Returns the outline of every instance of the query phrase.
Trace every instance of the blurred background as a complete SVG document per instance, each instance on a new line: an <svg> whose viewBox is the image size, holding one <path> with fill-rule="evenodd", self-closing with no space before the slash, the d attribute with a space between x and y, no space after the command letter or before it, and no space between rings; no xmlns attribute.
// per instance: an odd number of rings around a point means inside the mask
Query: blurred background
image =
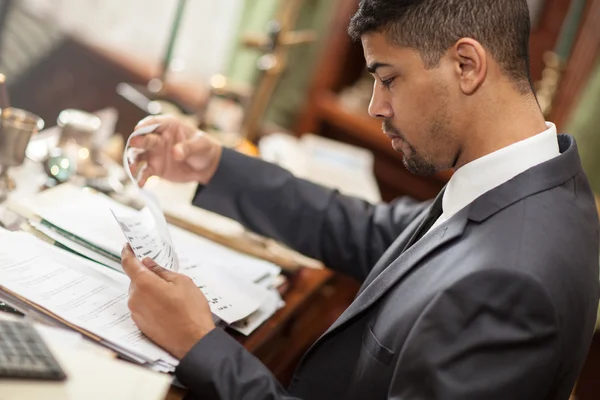
<svg viewBox="0 0 600 400"><path fill-rule="evenodd" d="M79 140L80 156L91 157L100 170L62 168L60 162L52 164L54 148L67 149L65 142L45 140L37 149L28 149L27 161L40 163L47 172L40 184L46 186L80 176L108 191L115 188L113 180L97 181L112 174L100 157L93 156L98 149L118 161L125 140L141 118L151 114L174 113L212 134L227 146L246 149L305 177L372 201L387 200L406 194L422 200L434 197L451 175L451 171L431 177L410 176L381 132L380 123L369 118L366 111L371 92L372 79L366 72L360 44L351 42L346 32L347 22L358 6L355 0L0 0L0 73L4 74L8 105L39 115L45 126L31 141L68 130L76 140L91 132L103 140L93 139L89 149ZM533 28L530 42L531 70L538 100L548 120L555 122L560 132L569 132L577 138L584 165L597 194L600 189L600 0L528 0ZM578 387L578 398L600 398L600 343L596 340Z"/></svg>
<svg viewBox="0 0 600 400"><path fill-rule="evenodd" d="M350 42L346 32L347 21L357 7L357 0L297 0L284 2L279 0L127 0L0 0L0 72L5 74L11 105L39 114L47 127L54 126L61 111L72 108L89 112L110 108L117 113L115 130L126 137L141 116L164 112L179 112L199 126L220 134L224 141L233 145L242 138L256 144L267 134L284 133L297 138L307 133L366 149L375 156L372 167L381 197L386 200L405 193L421 199L432 197L448 179L449 174L426 178L416 178L405 173L400 156L394 152L380 132L380 124L367 118L366 109L371 90L371 79L366 73L360 44ZM548 119L556 123L560 131L573 133L579 139L584 162L596 190L600 192L600 165L596 165L596 110L600 94L600 69L598 65L598 6L594 0L529 0L533 27L531 42L531 70L540 103ZM277 137L275 149L291 144L288 136Z"/></svg>

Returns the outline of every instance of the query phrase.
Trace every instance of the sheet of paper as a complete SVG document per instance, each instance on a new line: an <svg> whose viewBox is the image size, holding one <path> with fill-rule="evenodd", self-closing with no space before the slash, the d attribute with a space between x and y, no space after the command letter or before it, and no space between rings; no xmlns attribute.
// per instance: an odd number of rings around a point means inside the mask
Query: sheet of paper
<svg viewBox="0 0 600 400"><path fill-rule="evenodd" d="M0 249L0 285L42 306L58 316L130 351L151 362L162 359L173 365L177 365L177 360L147 339L139 330L132 320L127 306L128 292L126 287L119 286L102 274L92 276L88 273L89 263L94 263L58 249L30 235L22 233L0 233L3 245Z"/></svg>
<svg viewBox="0 0 600 400"><path fill-rule="evenodd" d="M54 189L50 189L37 195L30 199L26 199L26 203L31 203L35 214L52 224L119 258L125 241L117 221L114 220L113 212L123 216L133 216L138 212L103 195L98 195L91 191L64 184Z"/></svg>
<svg viewBox="0 0 600 400"><path fill-rule="evenodd" d="M139 189L140 196L145 202L145 209L136 216L124 216L119 214L118 210L113 210L113 214L138 259L149 257L164 268L177 272L179 268L179 261L172 242L167 223L157 198L152 192L139 188L137 179L133 177L129 164L135 162L136 151L129 146L132 138L148 134L154 131L160 124L156 124L141 128L132 133L128 139L123 156L123 166L132 183Z"/></svg>
<svg viewBox="0 0 600 400"><path fill-rule="evenodd" d="M278 310L285 305L279 294L276 290L270 290L268 295L264 300L259 309L245 319L236 322L230 325L230 327L246 336L250 335L252 333Z"/></svg>
<svg viewBox="0 0 600 400"><path fill-rule="evenodd" d="M30 224L37 230L56 242L64 246L81 255L97 262L123 274L124 272L120 263L76 242L68 238L40 223L35 221L31 221Z"/></svg>
<svg viewBox="0 0 600 400"><path fill-rule="evenodd" d="M179 271L178 258L172 244L168 243L165 237L161 235L156 228L152 217L145 208L140 214L135 216L118 216L112 212L115 218L119 224L123 233L138 259L150 258L164 268L175 271Z"/></svg>
<svg viewBox="0 0 600 400"><path fill-rule="evenodd" d="M226 270L229 274L249 283L256 283L268 277L273 277L281 274L281 268L270 262L238 252L232 250L224 246L193 234L185 230L171 225L171 231L177 253L179 255L182 269L179 271L188 275L193 274L193 267L201 265L211 269L222 270Z"/></svg>
<svg viewBox="0 0 600 400"><path fill-rule="evenodd" d="M214 301L210 302L211 310L215 315L228 323L244 318L258 309L268 293L265 288L253 283L262 277L277 276L280 272L280 268L269 262L240 253L174 226L169 226L180 264L180 272L193 278L208 295L216 293L216 296L210 296ZM79 190L75 193L67 192L69 202L61 201L53 205L44 201L44 193L40 194L42 206L38 206L36 213L43 218L76 235L84 237L92 243L100 243L112 253L119 253L124 243L122 230L109 211L117 209L123 215L135 218L137 212L122 205L106 196Z"/></svg>

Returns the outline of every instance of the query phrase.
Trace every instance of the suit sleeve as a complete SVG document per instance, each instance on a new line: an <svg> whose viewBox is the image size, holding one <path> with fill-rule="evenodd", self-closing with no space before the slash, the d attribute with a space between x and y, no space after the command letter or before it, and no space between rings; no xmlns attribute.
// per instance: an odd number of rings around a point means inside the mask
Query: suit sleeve
<svg viewBox="0 0 600 400"><path fill-rule="evenodd" d="M210 400L242 400L265 399L291 400L296 398L289 396L269 370L240 344L220 328L215 328L195 345L181 361L176 370L177 379L189 390L193 397Z"/></svg>
<svg viewBox="0 0 600 400"><path fill-rule="evenodd" d="M473 399L499 400L512 399L545 399L558 368L558 353L560 349L556 314L552 302L542 286L528 277L519 273L502 270L477 273L459 282L433 299L421 316L409 336L397 364L390 394L393 399L442 399L446 400Z"/></svg>
<svg viewBox="0 0 600 400"><path fill-rule="evenodd" d="M285 169L259 159L248 157L232 150L224 149L219 167L210 183L199 189L193 201L195 205L238 221L250 230L279 241L307 256L320 260L330 268L352 275L362 281L376 262L395 239L419 213L425 209L428 203L421 203L407 197L401 198L393 203L376 205L354 198L345 196L337 192L295 177Z"/></svg>

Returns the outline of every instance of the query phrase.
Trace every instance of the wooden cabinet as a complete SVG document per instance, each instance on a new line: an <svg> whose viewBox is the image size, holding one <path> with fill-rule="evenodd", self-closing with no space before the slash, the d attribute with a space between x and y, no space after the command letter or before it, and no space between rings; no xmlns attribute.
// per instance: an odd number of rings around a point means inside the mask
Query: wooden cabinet
<svg viewBox="0 0 600 400"><path fill-rule="evenodd" d="M410 174L402 164L402 157L392 149L390 142L382 133L381 123L369 117L366 109L360 112L348 111L340 103L338 95L341 90L355 83L365 73L365 63L361 44L352 42L347 33L348 22L356 10L358 2L354 0L339 0L331 21L329 36L323 47L322 56L316 67L305 107L299 116L294 132L299 135L309 132L367 148L375 154L375 172L384 200L389 200L400 195L409 195L418 199L427 199L435 196L451 176L451 171L428 177L418 177ZM533 79L537 80L541 77L544 66L542 56L545 51L552 50L558 37L561 25L571 0L548 0L531 37L532 73Z"/></svg>

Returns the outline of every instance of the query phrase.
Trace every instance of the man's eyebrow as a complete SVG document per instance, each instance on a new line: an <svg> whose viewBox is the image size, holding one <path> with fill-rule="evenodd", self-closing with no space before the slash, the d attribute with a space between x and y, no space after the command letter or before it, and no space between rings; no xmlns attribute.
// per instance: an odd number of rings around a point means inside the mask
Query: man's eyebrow
<svg viewBox="0 0 600 400"><path fill-rule="evenodd" d="M384 67L391 67L391 65L386 63L376 62L367 66L367 71L372 74L376 73L377 69Z"/></svg>

